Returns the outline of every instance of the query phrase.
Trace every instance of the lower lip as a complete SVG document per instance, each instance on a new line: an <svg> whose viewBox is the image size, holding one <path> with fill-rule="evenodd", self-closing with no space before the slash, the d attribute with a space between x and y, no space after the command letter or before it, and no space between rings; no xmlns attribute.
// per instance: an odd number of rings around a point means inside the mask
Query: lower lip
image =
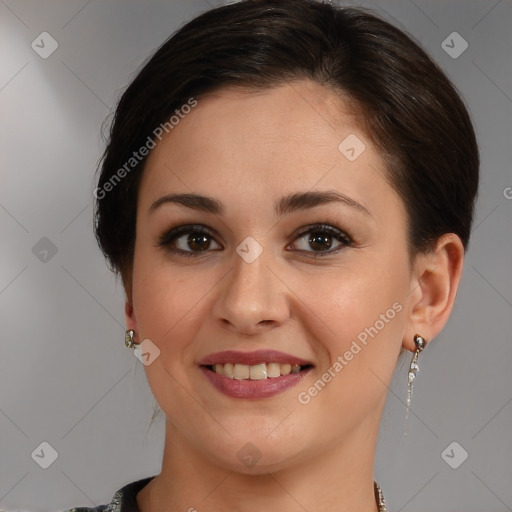
<svg viewBox="0 0 512 512"><path fill-rule="evenodd" d="M239 380L233 379L220 375L204 366L200 366L201 370L217 390L228 396L235 398L252 399L266 398L277 395L294 386L310 372L311 368L305 369L297 373L292 373L288 375L272 378L268 378L260 380Z"/></svg>

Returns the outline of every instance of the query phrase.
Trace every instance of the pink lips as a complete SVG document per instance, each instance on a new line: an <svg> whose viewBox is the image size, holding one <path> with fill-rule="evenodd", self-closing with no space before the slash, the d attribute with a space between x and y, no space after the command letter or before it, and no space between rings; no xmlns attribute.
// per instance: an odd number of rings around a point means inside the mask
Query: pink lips
<svg viewBox="0 0 512 512"><path fill-rule="evenodd" d="M254 352L226 351L220 352L209 355L199 361L200 369L209 381L217 390L230 397L236 398L253 399L267 398L281 393L294 386L309 373L312 368L310 362L285 353L269 350L259 350ZM262 380L238 380L229 378L212 371L209 366L227 363L253 365L264 363L275 363L308 366L297 373L292 373L273 378L269 378Z"/></svg>
<svg viewBox="0 0 512 512"><path fill-rule="evenodd" d="M253 365L263 363L274 363L298 365L302 366L311 365L312 363L303 359L298 358L289 354L284 353L272 350L258 350L253 352L231 351L226 351L214 353L207 356L199 361L198 364L203 366L208 365L232 363L236 363L249 365Z"/></svg>

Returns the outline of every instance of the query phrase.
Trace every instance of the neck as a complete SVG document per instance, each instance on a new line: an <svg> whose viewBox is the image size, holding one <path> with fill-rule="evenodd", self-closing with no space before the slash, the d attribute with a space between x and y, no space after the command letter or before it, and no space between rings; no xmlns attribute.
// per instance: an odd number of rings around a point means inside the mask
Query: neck
<svg viewBox="0 0 512 512"><path fill-rule="evenodd" d="M255 512L268 509L283 512L302 512L309 509L318 512L330 512L344 510L355 512L378 512L374 494L373 473L374 455L376 444L376 433L360 428L344 441L343 445L332 447L328 451L279 469L247 475L221 467L193 449L168 420L166 427L166 435L162 471L136 496L141 512L156 512L199 511L219 512L227 510L234 512Z"/></svg>

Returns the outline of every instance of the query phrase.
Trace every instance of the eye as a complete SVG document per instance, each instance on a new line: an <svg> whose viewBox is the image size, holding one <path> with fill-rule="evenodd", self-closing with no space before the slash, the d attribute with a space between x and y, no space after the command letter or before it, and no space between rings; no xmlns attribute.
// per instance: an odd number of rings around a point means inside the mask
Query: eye
<svg viewBox="0 0 512 512"><path fill-rule="evenodd" d="M299 247L297 250L305 252L312 252L314 257L323 256L334 253L347 246L353 246L354 242L350 236L339 229L329 225L321 224L310 226L307 230L302 232L296 239L298 241L293 244ZM337 245L334 244L338 241Z"/></svg>
<svg viewBox="0 0 512 512"><path fill-rule="evenodd" d="M198 256L212 250L221 250L222 246L215 241L212 234L206 227L199 225L184 225L172 229L165 233L158 239L157 246L165 247L172 252L190 257ZM309 253L314 257L326 256L334 253L345 247L354 245L353 239L345 232L335 227L324 224L316 224L307 228L296 237L292 247L296 246L294 250Z"/></svg>
<svg viewBox="0 0 512 512"><path fill-rule="evenodd" d="M199 225L189 225L187 226L180 226L167 232L159 238L157 245L166 247L173 252L189 256L197 256L201 253L210 250L217 250L222 248L213 238L212 234L205 228Z"/></svg>

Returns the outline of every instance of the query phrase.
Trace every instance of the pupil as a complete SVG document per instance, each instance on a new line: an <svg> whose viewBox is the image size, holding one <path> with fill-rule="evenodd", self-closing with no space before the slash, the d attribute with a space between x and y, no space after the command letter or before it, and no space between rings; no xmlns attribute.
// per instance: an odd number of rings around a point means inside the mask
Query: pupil
<svg viewBox="0 0 512 512"><path fill-rule="evenodd" d="M330 235L318 234L310 236L309 243L311 244L312 248L319 249L328 249L331 247L332 243L330 240Z"/></svg>
<svg viewBox="0 0 512 512"><path fill-rule="evenodd" d="M207 250L210 244L208 238L203 234L191 234L188 238L189 247L192 249L198 250L200 251Z"/></svg>

